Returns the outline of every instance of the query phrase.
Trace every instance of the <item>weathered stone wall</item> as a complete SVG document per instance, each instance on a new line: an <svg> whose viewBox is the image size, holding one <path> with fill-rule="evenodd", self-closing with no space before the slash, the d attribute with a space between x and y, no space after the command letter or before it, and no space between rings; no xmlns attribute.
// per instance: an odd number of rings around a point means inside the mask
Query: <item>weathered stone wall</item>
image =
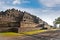
<svg viewBox="0 0 60 40"><path fill-rule="evenodd" d="M3 12L3 11L0 12L0 31L6 30L6 31L17 31L17 32L23 32L23 31L31 31L31 30L36 30L41 28L41 26L39 26L40 25L44 23L44 21L39 18L39 17L36 17L37 16L31 15L30 13L27 13L27 12L21 12L20 10L15 10L14 8L13 9L9 9ZM46 23L45 25L47 25ZM4 28L6 28L4 29ZM17 29L15 30L15 29ZM38 27L37 26L38 26ZM36 28L37 27L37 28ZM14 29L14 30L13 29Z"/></svg>
<svg viewBox="0 0 60 40"><path fill-rule="evenodd" d="M34 23L34 22L33 18L30 14L26 13L25 12L22 20L20 24L20 27L34 27L38 24Z"/></svg>
<svg viewBox="0 0 60 40"><path fill-rule="evenodd" d="M38 30L43 29L39 27L38 28L34 27L21 27L19 31L18 30L19 34L21 32L25 32L29 31Z"/></svg>
<svg viewBox="0 0 60 40"><path fill-rule="evenodd" d="M23 18L21 22L20 23L20 27L18 32L22 32L26 31L37 30L42 28L40 27L35 28L37 27L35 26L38 26L40 20L38 20L36 16L34 16L26 12L24 12ZM37 23L37 19L38 21Z"/></svg>
<svg viewBox="0 0 60 40"><path fill-rule="evenodd" d="M14 31L12 29L19 29L17 28L21 25L18 23L20 23L23 13L21 11L13 9L9 9L7 10L3 12L4 11L0 12L0 32L3 31L1 32L5 31L7 31L5 32L12 30L10 31ZM15 30L15 31L16 31L17 30ZM18 33L18 30L17 31Z"/></svg>

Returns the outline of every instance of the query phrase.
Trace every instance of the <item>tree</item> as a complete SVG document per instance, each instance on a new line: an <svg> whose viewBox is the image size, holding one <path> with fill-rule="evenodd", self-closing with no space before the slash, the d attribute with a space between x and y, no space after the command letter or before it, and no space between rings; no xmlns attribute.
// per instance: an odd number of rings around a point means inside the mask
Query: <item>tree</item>
<svg viewBox="0 0 60 40"><path fill-rule="evenodd" d="M55 18L55 23L58 24L60 24L60 18L59 16L56 20Z"/></svg>
<svg viewBox="0 0 60 40"><path fill-rule="evenodd" d="M54 27L56 28L58 23L60 28L60 17L56 18L58 19L54 19L56 20L52 23L54 23Z"/></svg>

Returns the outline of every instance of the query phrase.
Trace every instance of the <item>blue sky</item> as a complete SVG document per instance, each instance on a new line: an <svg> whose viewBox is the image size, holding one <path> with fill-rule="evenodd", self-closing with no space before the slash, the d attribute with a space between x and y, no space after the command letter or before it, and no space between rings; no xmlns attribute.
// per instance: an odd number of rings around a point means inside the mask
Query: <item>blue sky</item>
<svg viewBox="0 0 60 40"><path fill-rule="evenodd" d="M53 25L53 21L56 20L54 19L60 16L60 0L0 0L0 11L13 8L18 9L22 11L26 11L41 18L43 20L47 22L48 24Z"/></svg>

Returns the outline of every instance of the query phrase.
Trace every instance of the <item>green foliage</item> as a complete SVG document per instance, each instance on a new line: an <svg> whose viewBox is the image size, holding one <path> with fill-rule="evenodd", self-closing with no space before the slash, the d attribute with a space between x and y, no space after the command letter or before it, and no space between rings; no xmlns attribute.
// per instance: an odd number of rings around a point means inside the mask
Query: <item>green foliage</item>
<svg viewBox="0 0 60 40"><path fill-rule="evenodd" d="M60 24L60 18L59 16L56 20L55 18L55 23L58 24Z"/></svg>

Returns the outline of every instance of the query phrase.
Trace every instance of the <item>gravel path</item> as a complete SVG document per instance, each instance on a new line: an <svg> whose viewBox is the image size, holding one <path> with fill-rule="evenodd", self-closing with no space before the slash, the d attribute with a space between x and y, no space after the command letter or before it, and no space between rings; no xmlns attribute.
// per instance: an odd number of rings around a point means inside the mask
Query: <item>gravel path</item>
<svg viewBox="0 0 60 40"><path fill-rule="evenodd" d="M34 35L28 35L22 38L19 39L22 40L60 40L60 30L56 30L58 31L52 31L41 33Z"/></svg>
<svg viewBox="0 0 60 40"><path fill-rule="evenodd" d="M0 40L18 40L17 37L0 37Z"/></svg>

